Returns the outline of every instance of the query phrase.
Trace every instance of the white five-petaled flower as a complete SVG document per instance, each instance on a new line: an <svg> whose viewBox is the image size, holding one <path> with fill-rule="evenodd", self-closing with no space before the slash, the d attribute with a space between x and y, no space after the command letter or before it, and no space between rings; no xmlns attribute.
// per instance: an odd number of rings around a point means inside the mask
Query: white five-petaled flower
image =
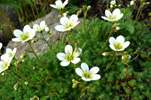
<svg viewBox="0 0 151 100"><path fill-rule="evenodd" d="M7 67L9 67L12 60L16 52L17 48L15 48L12 50L8 48L6 49L6 53L1 56L0 67L0 73L7 69L9 68Z"/></svg>
<svg viewBox="0 0 151 100"><path fill-rule="evenodd" d="M78 24L79 24L78 18L77 15L73 14L69 19L67 17L63 17L60 19L60 23L63 25L58 25L54 28L58 31L65 32L65 31L69 31L73 28Z"/></svg>
<svg viewBox="0 0 151 100"><path fill-rule="evenodd" d="M59 53L57 54L57 58L63 62L59 63L62 65L60 66L68 66L70 63L71 61L73 64L77 64L80 60L81 59L77 57L81 54L82 50L81 48L78 48L78 50L74 50L74 51L73 53L73 49L71 45L67 45L65 48L65 53Z"/></svg>
<svg viewBox="0 0 151 100"><path fill-rule="evenodd" d="M64 9L64 7L68 4L68 0L66 0L63 4L61 0L57 0L55 3L55 6L54 4L50 4L50 6L56 9L60 10Z"/></svg>
<svg viewBox="0 0 151 100"><path fill-rule="evenodd" d="M48 26L45 24L45 21L42 21L41 20L40 25L36 24L33 26L34 30L40 32L42 32L45 28L46 27Z"/></svg>
<svg viewBox="0 0 151 100"><path fill-rule="evenodd" d="M98 74L95 73L98 73L99 69L98 67L94 67L89 70L89 68L87 64L86 63L82 63L81 66L82 69L78 68L75 69L76 73L83 78L82 79L82 80L87 81L96 80L98 80L102 77Z"/></svg>
<svg viewBox="0 0 151 100"><path fill-rule="evenodd" d="M22 31L18 29L14 30L13 34L17 37L15 38L13 38L12 41L18 42L22 42L23 43L28 41L34 38L35 34L36 33L34 29L30 29L32 28L28 25L25 25L23 29L23 31Z"/></svg>
<svg viewBox="0 0 151 100"><path fill-rule="evenodd" d="M130 42L128 41L125 42L125 41L124 37L120 35L121 36L119 36L115 39L114 37L110 37L109 41L110 45L109 45L112 50L117 51L122 51L130 45Z"/></svg>
<svg viewBox="0 0 151 100"><path fill-rule="evenodd" d="M120 12L120 9L116 8L112 13L108 10L105 10L105 13L106 17L104 16L102 16L103 19L109 21L113 22L116 21L117 21L123 17L123 13Z"/></svg>

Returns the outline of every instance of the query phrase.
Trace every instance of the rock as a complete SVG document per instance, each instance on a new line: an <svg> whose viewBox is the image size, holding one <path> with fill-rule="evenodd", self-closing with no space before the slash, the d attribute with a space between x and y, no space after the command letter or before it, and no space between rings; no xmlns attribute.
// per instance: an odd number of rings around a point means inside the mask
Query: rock
<svg viewBox="0 0 151 100"><path fill-rule="evenodd" d="M13 34L11 30L12 30L10 27L10 26L7 22L1 15L0 13L0 28L1 26L2 30L0 30L0 42L3 43L3 49L4 49L6 45L7 45L9 41L13 36ZM15 8L9 7L9 8L6 6L1 6L2 10L3 11L5 15L8 19L14 26L14 27L19 28L21 28L20 22L19 21L17 12ZM4 29L1 25L5 26L6 29Z"/></svg>
<svg viewBox="0 0 151 100"><path fill-rule="evenodd" d="M54 27L58 24L60 24L60 19L59 21L58 15L61 13L57 10L52 10L50 13L43 17L38 19L37 20L32 22L29 24L31 27L35 24L39 24L40 22L44 20L52 33L52 35L51 36L54 41L59 41L55 39L57 38L55 37L57 37L61 38L64 34L65 36L65 33L63 33L56 31ZM30 48L28 44L26 43L24 43L24 44L20 42L16 43L17 42L10 41L8 45L7 44L7 48L11 48L12 49L16 47L17 47L17 52L15 56L16 59L20 59L21 54L25 52L26 50L30 50ZM48 46L44 41L40 40L35 43L32 43L32 46L35 51L37 55L41 54L47 51ZM48 34L45 32L43 32L44 36L48 42L48 43L52 43L51 39L50 39ZM37 34L36 37L37 38L41 38L43 37L39 34L41 33L35 33ZM35 57L32 53L28 53L30 57ZM79 25L83 22L81 21L83 20L79 19L81 23Z"/></svg>

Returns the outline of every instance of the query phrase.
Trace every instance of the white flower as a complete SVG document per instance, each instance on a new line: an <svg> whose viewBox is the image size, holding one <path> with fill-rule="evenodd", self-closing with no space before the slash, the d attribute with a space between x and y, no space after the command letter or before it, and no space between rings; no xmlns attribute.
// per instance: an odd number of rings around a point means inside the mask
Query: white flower
<svg viewBox="0 0 151 100"><path fill-rule="evenodd" d="M112 5L115 5L117 3L115 2L117 1L113 0L109 3Z"/></svg>
<svg viewBox="0 0 151 100"><path fill-rule="evenodd" d="M41 21L40 24L41 25L36 24L33 26L34 30L40 32L44 30L46 26L47 27L46 23L45 25L45 21Z"/></svg>
<svg viewBox="0 0 151 100"><path fill-rule="evenodd" d="M9 48L6 49L6 55L7 53L9 57L13 58L17 50L17 48L15 48L12 50Z"/></svg>
<svg viewBox="0 0 151 100"><path fill-rule="evenodd" d="M0 67L0 73L7 69L9 68L7 67L9 67L12 60L15 55L15 54L17 50L17 48L15 48L12 50L9 48L7 48L6 51L6 53L1 56Z"/></svg>
<svg viewBox="0 0 151 100"><path fill-rule="evenodd" d="M2 43L0 43L0 50L2 47Z"/></svg>
<svg viewBox="0 0 151 100"><path fill-rule="evenodd" d="M109 41L110 45L109 45L112 50L117 51L122 51L130 45L130 42L128 41L125 42L125 41L124 37L120 35L121 36L119 36L115 39L114 37L110 37Z"/></svg>
<svg viewBox="0 0 151 100"><path fill-rule="evenodd" d="M123 13L120 13L120 9L116 8L113 12L112 14L109 10L105 10L105 13L106 17L104 16L102 16L103 19L108 21L112 21L111 22L117 21L123 17Z"/></svg>
<svg viewBox="0 0 151 100"><path fill-rule="evenodd" d="M64 9L65 5L66 6L68 2L68 0L66 0L63 4L61 0L57 0L55 3L55 6L54 4L50 4L50 6L56 9L60 10Z"/></svg>
<svg viewBox="0 0 151 100"><path fill-rule="evenodd" d="M132 6L134 5L134 1L132 0L130 3L131 7Z"/></svg>
<svg viewBox="0 0 151 100"><path fill-rule="evenodd" d="M8 69L8 68L10 65L12 58L8 56L10 55L5 54L1 56L1 60L3 61L0 61L0 73L7 69Z"/></svg>
<svg viewBox="0 0 151 100"><path fill-rule="evenodd" d="M73 14L70 18L69 20L67 17L63 17L60 19L60 23L63 25L58 25L54 28L58 31L62 31L60 32L69 31L73 28L78 24L79 24L79 23L77 15Z"/></svg>
<svg viewBox="0 0 151 100"><path fill-rule="evenodd" d="M82 50L83 49L77 48L80 50L77 51L76 49L73 53L73 49L71 45L67 45L65 48L65 53L59 53L57 54L57 58L63 62L59 63L62 65L60 66L68 66L70 63L71 61L73 64L77 64L80 60L81 59L77 57L81 54Z"/></svg>
<svg viewBox="0 0 151 100"><path fill-rule="evenodd" d="M94 67L89 70L89 68L87 64L86 63L82 63L81 66L82 69L78 68L75 69L76 73L83 78L81 79L85 81L97 80L101 78L102 77L98 74L95 73L98 73L99 69L98 67Z"/></svg>
<svg viewBox="0 0 151 100"><path fill-rule="evenodd" d="M18 42L22 42L23 43L32 39L35 35L35 30L30 28L30 26L29 25L25 25L23 29L23 31L22 31L18 29L14 30L13 34L17 37L15 38L13 38L12 41Z"/></svg>

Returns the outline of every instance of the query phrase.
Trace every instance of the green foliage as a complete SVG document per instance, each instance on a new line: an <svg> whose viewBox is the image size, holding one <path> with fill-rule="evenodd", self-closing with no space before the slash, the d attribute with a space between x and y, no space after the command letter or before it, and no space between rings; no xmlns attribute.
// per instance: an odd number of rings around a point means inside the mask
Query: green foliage
<svg viewBox="0 0 151 100"><path fill-rule="evenodd" d="M137 21L135 26L134 21L130 20L129 23L130 23L128 27L132 26L134 29L128 32L127 25L128 21L121 20L120 30L112 34L113 37L116 37L120 35L124 36L126 41L130 41L131 43L129 47L125 49L131 56L131 60L127 63L131 66L128 70L126 65L122 63L121 56L117 56L115 60L111 66L107 71L103 71L106 67L112 60L114 56L105 57L101 55L98 56L98 54L105 42L110 32L111 28L111 23L97 19L97 18L91 21L87 20L86 22L87 32L85 40L85 35L84 26L80 27L75 35L75 39L78 45L78 47L82 48L82 53L80 56L81 62L76 65L76 67L80 67L80 63L84 62L88 64L90 67L97 66L100 68L99 74L101 75L101 79L96 81L87 82L85 85L94 89L88 89L83 93L81 97L80 96L81 89L82 87L80 83L76 88L72 88L72 79L75 79L81 82L83 82L80 77L76 75L73 68L73 63L66 67L62 67L59 60L57 59L56 55L53 54L51 50L47 52L40 56L41 60L45 63L45 66L40 66L40 62L33 58L26 56L23 63L19 65L19 72L30 79L39 84L37 85L27 80L23 80L19 81L19 85L16 91L12 88L18 81L22 76L17 75L9 70L5 71L5 77L0 75L1 80L0 81L0 92L3 96L0 95L0 100L5 100L4 96L12 100L28 100L36 95L41 100L76 100L80 99L87 100L123 100L128 99L137 100L146 100L151 99L151 86L150 82L151 76L151 64L149 58L151 55L150 51L151 43L150 38L151 40L151 32L148 30L146 30L146 25ZM64 52L64 48L66 45L64 42L68 39L64 36L61 42L56 43L53 47L55 54L59 52ZM109 42L103 51L104 52L109 52L115 55L115 52L109 48ZM16 66L12 63L11 68L15 70ZM8 81L5 78L6 76L11 83L5 81ZM29 84L25 85L24 82L28 81ZM128 15L122 19L126 19ZM71 40L73 40L71 36Z"/></svg>
<svg viewBox="0 0 151 100"><path fill-rule="evenodd" d="M22 3L26 4L24 3L31 5L33 5L31 1L32 0L0 0L0 4L7 5L8 7L12 7L20 9L21 8L20 4Z"/></svg>

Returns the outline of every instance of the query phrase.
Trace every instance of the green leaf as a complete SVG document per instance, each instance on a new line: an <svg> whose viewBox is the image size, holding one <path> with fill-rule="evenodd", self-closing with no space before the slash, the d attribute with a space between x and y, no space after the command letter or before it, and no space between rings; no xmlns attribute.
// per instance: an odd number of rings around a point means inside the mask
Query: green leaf
<svg viewBox="0 0 151 100"><path fill-rule="evenodd" d="M134 33L134 29L135 30L133 25L129 24L128 23L125 27L126 30L129 31L132 35Z"/></svg>

